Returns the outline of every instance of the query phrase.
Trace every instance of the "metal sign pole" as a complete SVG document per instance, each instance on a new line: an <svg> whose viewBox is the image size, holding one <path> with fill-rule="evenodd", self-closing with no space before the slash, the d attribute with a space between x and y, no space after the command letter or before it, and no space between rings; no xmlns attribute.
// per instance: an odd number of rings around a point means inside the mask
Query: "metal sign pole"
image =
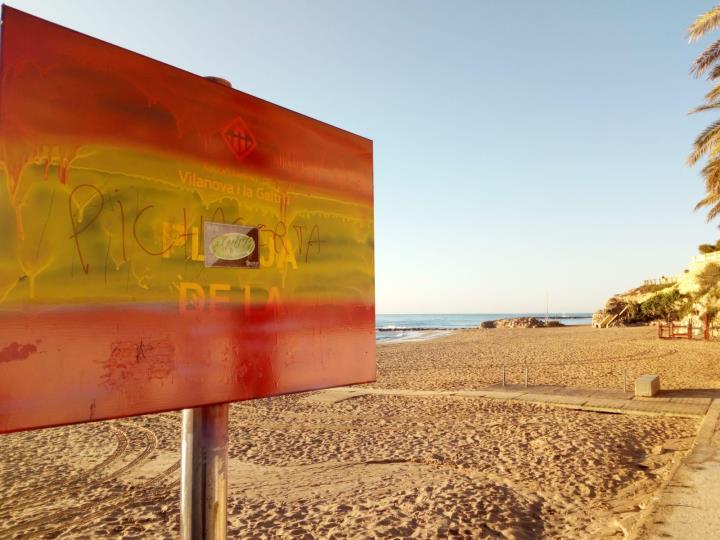
<svg viewBox="0 0 720 540"><path fill-rule="evenodd" d="M229 404L219 404L183 410L181 474L181 494L180 531L182 540L225 540L227 533L227 502L228 418ZM227 87L233 87L230 82L222 78L210 76L207 79Z"/></svg>
<svg viewBox="0 0 720 540"><path fill-rule="evenodd" d="M181 539L186 540L225 540L227 530L228 412L229 404L220 404L183 410L181 478Z"/></svg>

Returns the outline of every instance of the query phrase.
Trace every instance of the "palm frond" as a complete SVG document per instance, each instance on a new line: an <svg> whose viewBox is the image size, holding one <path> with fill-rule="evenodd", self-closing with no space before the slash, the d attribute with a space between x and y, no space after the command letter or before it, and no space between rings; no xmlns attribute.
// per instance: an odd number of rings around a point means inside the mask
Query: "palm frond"
<svg viewBox="0 0 720 540"><path fill-rule="evenodd" d="M712 81L717 80L720 76L720 65L717 65L713 67L713 68L708 74L707 78Z"/></svg>
<svg viewBox="0 0 720 540"><path fill-rule="evenodd" d="M711 102L712 102L716 101L720 99L720 85L718 85L710 90L705 96L706 101Z"/></svg>
<svg viewBox="0 0 720 540"><path fill-rule="evenodd" d="M720 119L711 124L698 136L694 142L692 151L688 157L687 162L691 166L697 163L703 156L707 156L707 162L701 172L705 184L706 196L697 203L694 209L708 208L706 219L709 222L720 215ZM707 73L708 80L715 81L720 80L720 39L709 45L695 60L691 65L690 72L694 77L698 78ZM691 43L699 39L708 33L720 28L720 4L698 16L688 29L687 37ZM705 94L706 104L702 105L691 110L690 114L711 110L720 109L720 83Z"/></svg>
<svg viewBox="0 0 720 540"><path fill-rule="evenodd" d="M709 175L704 177L705 183L705 188L707 193L720 193L720 175L719 177L716 171L715 173Z"/></svg>
<svg viewBox="0 0 720 540"><path fill-rule="evenodd" d="M699 78L711 66L720 58L720 40L717 40L708 46L695 60L691 65L690 72L694 77Z"/></svg>
<svg viewBox="0 0 720 540"><path fill-rule="evenodd" d="M688 164L692 166L715 144L720 143L720 120L717 120L709 125L696 139L694 143L694 147L687 159Z"/></svg>
<svg viewBox="0 0 720 540"><path fill-rule="evenodd" d="M709 163L717 159L720 155L720 139L714 139L711 143L706 150L705 154L707 158Z"/></svg>
<svg viewBox="0 0 720 540"><path fill-rule="evenodd" d="M710 214L713 210L712 208L708 213L707 220L710 221L714 217L716 217L720 208L720 194L716 193L710 193L700 200L694 207L694 211L698 211L708 206L712 206L718 209L711 217Z"/></svg>
<svg viewBox="0 0 720 540"><path fill-rule="evenodd" d="M708 222L720 215L720 158L716 157L711 157L703 168L702 173L705 182L706 196L697 203L695 207L696 211L702 208L710 207L707 214L706 218ZM717 145L714 149L717 150Z"/></svg>
<svg viewBox="0 0 720 540"><path fill-rule="evenodd" d="M712 203L710 194L700 200L694 207L694 211L698 211L700 210L706 206Z"/></svg>
<svg viewBox="0 0 720 540"><path fill-rule="evenodd" d="M707 216L706 217L706 221L709 222L711 221L720 214L720 203L715 203L712 207L708 212Z"/></svg>
<svg viewBox="0 0 720 540"><path fill-rule="evenodd" d="M696 113L720 108L720 101L715 101L710 103L696 107L690 110L688 114L694 114Z"/></svg>
<svg viewBox="0 0 720 540"><path fill-rule="evenodd" d="M688 29L688 40L691 42L698 40L706 33L720 27L720 6L716 6L697 17Z"/></svg>
<svg viewBox="0 0 720 540"><path fill-rule="evenodd" d="M716 201L712 201L702 206L711 206L709 210L705 219L708 223L720 215L720 202Z"/></svg>
<svg viewBox="0 0 720 540"><path fill-rule="evenodd" d="M707 182L709 178L717 178L720 182L720 159L710 159L702 169L701 173Z"/></svg>

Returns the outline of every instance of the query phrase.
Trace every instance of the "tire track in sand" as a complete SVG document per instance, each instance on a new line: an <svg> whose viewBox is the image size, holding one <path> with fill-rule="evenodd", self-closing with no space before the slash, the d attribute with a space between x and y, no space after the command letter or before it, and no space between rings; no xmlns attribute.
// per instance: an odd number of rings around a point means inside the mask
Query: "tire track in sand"
<svg viewBox="0 0 720 540"><path fill-rule="evenodd" d="M74 487L78 484L82 483L103 470L109 468L112 464L128 454L127 450L130 444L130 439L126 432L109 422L108 428L113 431L117 441L117 445L112 453L100 463L85 471L80 471L77 475L53 484L53 492L47 495L53 495L63 488ZM38 491L36 486L31 486L20 490L15 493L12 500L15 506L23 503L25 499L33 499L37 501ZM104 479L95 482L91 485L104 481Z"/></svg>
<svg viewBox="0 0 720 540"><path fill-rule="evenodd" d="M41 505L53 498L59 489L68 488L89 490L98 488L128 473L145 462L158 446L158 439L153 431L137 424L118 422L116 433L122 433L118 439L127 440L127 444L119 444L111 455L88 474L82 474L71 481L65 482L51 493L36 502ZM107 505L130 495L125 493L108 496L73 507L33 517L4 530L0 530L0 535L38 536L50 533L67 531L67 525L75 526L107 510ZM133 453L128 447L137 445L137 434L131 434L132 430L141 431L143 445L142 450L134 459L111 473L93 482L83 484L81 480L86 480L93 474L108 467L114 462ZM160 474L144 483L134 487L132 491L153 486L180 468L180 460ZM86 515L78 522L75 518L82 513ZM85 496L92 498L92 493ZM76 523L67 523L74 520Z"/></svg>

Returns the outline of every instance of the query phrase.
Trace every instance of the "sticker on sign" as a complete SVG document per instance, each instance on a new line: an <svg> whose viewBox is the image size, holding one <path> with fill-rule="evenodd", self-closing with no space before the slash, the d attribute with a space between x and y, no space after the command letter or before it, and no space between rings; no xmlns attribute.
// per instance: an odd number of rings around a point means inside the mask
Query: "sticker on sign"
<svg viewBox="0 0 720 540"><path fill-rule="evenodd" d="M258 229L253 227L205 221L203 226L205 267L259 268L259 262Z"/></svg>

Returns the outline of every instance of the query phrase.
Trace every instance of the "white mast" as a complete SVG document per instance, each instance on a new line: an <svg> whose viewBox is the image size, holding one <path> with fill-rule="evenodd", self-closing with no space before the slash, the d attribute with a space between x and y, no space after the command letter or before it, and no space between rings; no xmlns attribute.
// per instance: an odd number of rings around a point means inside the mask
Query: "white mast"
<svg viewBox="0 0 720 540"><path fill-rule="evenodd" d="M545 321L545 325L546 327L548 323L549 311L549 293L547 289L546 290L546 312Z"/></svg>

